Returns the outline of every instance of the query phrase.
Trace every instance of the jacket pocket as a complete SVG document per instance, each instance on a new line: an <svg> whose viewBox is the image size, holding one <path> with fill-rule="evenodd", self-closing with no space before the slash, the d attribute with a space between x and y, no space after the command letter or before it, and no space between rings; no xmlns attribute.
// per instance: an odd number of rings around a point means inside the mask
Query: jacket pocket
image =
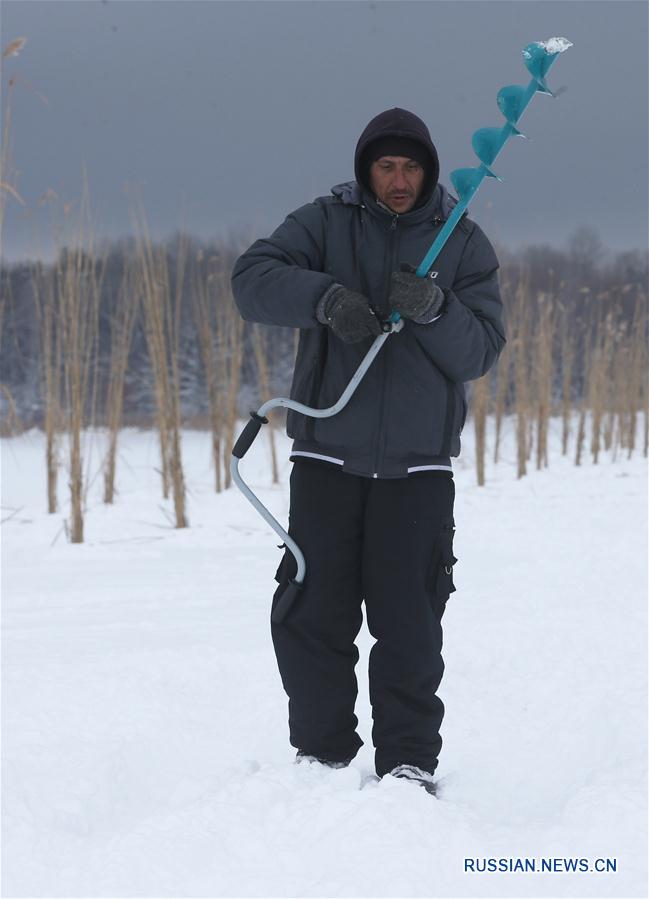
<svg viewBox="0 0 649 899"><path fill-rule="evenodd" d="M453 519L445 523L434 540L428 576L428 585L433 606L440 619L443 615L450 595L456 589L453 580L453 568L458 561L453 552L453 543L455 528Z"/></svg>
<svg viewBox="0 0 649 899"><path fill-rule="evenodd" d="M284 543L279 548L284 548L284 552L281 560L274 576L274 580L279 584L282 584L286 579L286 551Z"/></svg>
<svg viewBox="0 0 649 899"><path fill-rule="evenodd" d="M326 336L323 328L301 334L290 393L290 398L312 408L315 405L323 368L326 360ZM287 421L286 428L288 436L294 439L313 439L313 419L289 408L287 415Z"/></svg>

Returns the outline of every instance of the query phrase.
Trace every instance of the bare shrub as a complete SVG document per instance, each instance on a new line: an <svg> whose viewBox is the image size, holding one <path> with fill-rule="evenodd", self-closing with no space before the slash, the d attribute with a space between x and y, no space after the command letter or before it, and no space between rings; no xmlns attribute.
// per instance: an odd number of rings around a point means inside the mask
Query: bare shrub
<svg viewBox="0 0 649 899"><path fill-rule="evenodd" d="M59 462L58 455L58 438L62 423L61 396L62 352L61 342L64 331L60 320L59 299L57 288L57 279L62 280L61 272L56 269L46 269L39 262L33 272L33 281L36 313L39 324L43 386L44 422L46 445L46 472L48 513L55 513L58 507L57 486Z"/></svg>
<svg viewBox="0 0 649 899"><path fill-rule="evenodd" d="M182 235L179 240L175 271L175 285L171 283L168 255L164 246L153 246L144 210L140 203L134 210L134 218L145 333L155 383L156 417L160 442L163 496L167 498L171 488L174 506L175 526L182 529L188 526L185 484L181 453L181 422L179 340L183 289L187 256L187 241Z"/></svg>
<svg viewBox="0 0 649 899"><path fill-rule="evenodd" d="M95 258L89 224L89 216L87 182L84 178L84 190L78 220L78 230L71 244L59 253L56 265L58 296L58 327L60 331L60 347L63 369L63 418L69 441L70 522L68 527L71 543L82 543L84 538L84 511L85 507L82 435L92 417L94 389L93 366L96 349L99 297L103 267Z"/></svg>
<svg viewBox="0 0 649 899"><path fill-rule="evenodd" d="M553 379L553 350L555 315L554 299L551 295L540 293L537 302L537 323L535 337L535 351L534 376L536 400L536 468L540 469L548 466L548 430L551 411Z"/></svg>
<svg viewBox="0 0 649 899"><path fill-rule="evenodd" d="M0 246L2 242L6 199L10 196L21 205L25 205L24 201L17 189L17 179L18 171L14 165L12 155L12 143L11 124L13 95L16 81L14 77L9 77L7 85L7 89L3 91L2 140L0 146ZM21 37L11 41L5 48L2 54L0 65L4 65L6 60L19 54L26 43L26 38Z"/></svg>
<svg viewBox="0 0 649 899"><path fill-rule="evenodd" d="M600 319L595 335L595 341L589 374L589 392L591 415L591 450L594 464L598 463L602 445L602 427L605 411L610 402L612 350L615 336L614 313L609 311L604 319Z"/></svg>
<svg viewBox="0 0 649 899"><path fill-rule="evenodd" d="M501 439L503 422L506 410L506 404L510 378L510 361L511 357L506 346L498 362L495 374L496 382L496 388L494 400L494 415L495 423L494 449L493 460L496 465L499 460Z"/></svg>
<svg viewBox="0 0 649 899"><path fill-rule="evenodd" d="M575 465L580 467L582 460L586 434L586 424L588 409L589 398L588 383L589 379L591 350L590 342L585 341L583 355L583 381L581 397L579 401L579 409L577 430L575 448Z"/></svg>
<svg viewBox="0 0 649 899"><path fill-rule="evenodd" d="M19 433L24 429L17 408L10 390L4 384L0 384L0 394L3 396L6 407L6 415L3 419L0 431L0 436L10 436Z"/></svg>
<svg viewBox="0 0 649 899"><path fill-rule="evenodd" d="M622 445L627 447L629 459L635 450L638 415L641 408L645 407L645 434L647 422L646 410L647 394L647 295L643 292L639 292L636 299L636 305L631 326L628 374L628 389L626 397L626 408L624 412L624 422L621 427L624 435ZM645 438L644 454L647 454Z"/></svg>
<svg viewBox="0 0 649 899"><path fill-rule="evenodd" d="M222 392L224 417L223 422L223 458L228 461L232 452L238 415L238 399L243 353L244 324L235 305L231 288L229 272L219 271L215 277L218 298L217 311L217 327L219 335L218 370L219 384ZM229 488L231 484L230 466L225 464L225 488Z"/></svg>
<svg viewBox="0 0 649 899"><path fill-rule="evenodd" d="M117 449L119 433L122 423L124 388L133 331L140 302L141 287L140 282L141 271L136 267L132 259L126 259L114 314L111 319L111 333L109 375L106 402L106 419L108 435L108 446L104 466L104 502L111 505L114 501Z"/></svg>
<svg viewBox="0 0 649 899"><path fill-rule="evenodd" d="M561 366L561 405L562 427L562 455L567 455L571 428L572 402L572 381L575 353L575 336L570 326L570 321L566 304L563 304L561 310L561 352L560 356Z"/></svg>
<svg viewBox="0 0 649 899"><path fill-rule="evenodd" d="M511 324L513 355L516 420L517 462L517 476L521 479L527 472L527 461L529 457L529 441L528 430L530 418L530 378L529 365L532 357L530 335L530 307L526 280L522 279L515 291L511 320Z"/></svg>
<svg viewBox="0 0 649 899"><path fill-rule="evenodd" d="M255 324L252 330L252 340L259 381L259 387L262 403L267 402L271 397L268 356L268 346L269 334L268 329L261 325ZM273 409L268 414L269 425L267 429L271 458L272 480L274 484L279 483L279 472L277 458Z"/></svg>
<svg viewBox="0 0 649 899"><path fill-rule="evenodd" d="M218 376L218 364L216 315L218 299L215 291L220 280L218 270L209 270L204 278L200 265L203 261L202 250L196 259L192 271L191 291L194 320L205 379L208 404L211 435L212 460L214 471L216 492L221 492L223 484L221 451L223 424L223 398ZM209 260L210 267L218 265L218 257L212 256Z"/></svg>
<svg viewBox="0 0 649 899"><path fill-rule="evenodd" d="M473 413L475 437L476 471L478 486L485 486L486 430L489 401L490 381L489 373L473 382Z"/></svg>
<svg viewBox="0 0 649 899"><path fill-rule="evenodd" d="M3 232L6 200L10 197L21 205L25 205L23 200L17 189L17 178L18 172L13 163L12 154L12 140L11 127L12 101L15 84L14 77L8 79L7 89L3 91L2 137L0 145L0 248L3 244ZM9 435L21 429L20 417L10 389L3 383L0 388L7 410L6 418L2 422L2 432ZM6 60L19 54L26 43L26 38L20 37L7 44L1 56L0 65L4 65ZM9 298L10 283L0 296L0 336L2 333Z"/></svg>

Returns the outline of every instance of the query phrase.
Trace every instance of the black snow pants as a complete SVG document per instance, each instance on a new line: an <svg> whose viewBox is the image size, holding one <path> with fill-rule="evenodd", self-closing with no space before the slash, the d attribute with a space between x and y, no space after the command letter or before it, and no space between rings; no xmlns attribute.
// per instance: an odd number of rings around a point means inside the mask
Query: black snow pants
<svg viewBox="0 0 649 899"><path fill-rule="evenodd" d="M307 569L304 587L284 622L272 625L272 636L283 685L289 699L290 742L297 749L321 759L341 761L353 758L363 743L356 731L358 721L354 709L358 688L354 669L359 655L354 642L362 622L362 605L365 601L368 629L376 641L370 652L369 674L376 770L380 777L402 763L433 773L441 746L440 728L445 708L436 693L443 674L441 617L452 590L454 481L450 472L421 472L402 479L370 479L348 474L325 463L298 460L291 473L289 532L305 555ZM287 550L277 572L275 602L295 570L294 557Z"/></svg>

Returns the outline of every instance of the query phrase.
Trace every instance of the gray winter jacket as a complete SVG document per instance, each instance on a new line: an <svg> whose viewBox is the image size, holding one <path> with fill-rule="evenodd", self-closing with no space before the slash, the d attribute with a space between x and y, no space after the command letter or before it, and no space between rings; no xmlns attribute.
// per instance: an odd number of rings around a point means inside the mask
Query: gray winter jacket
<svg viewBox="0 0 649 899"><path fill-rule="evenodd" d="M495 253L481 229L464 215L433 265L437 284L445 290L447 300L444 315L426 326L406 321L403 330L389 338L345 409L332 418L314 419L289 411L286 428L296 451L324 455L340 461L345 472L372 477L403 477L416 468L447 463L460 452L460 435L467 414L463 382L480 377L493 365L505 343ZM291 213L269 238L256 241L235 263L232 281L235 300L244 320L300 328L300 339L290 397L310 406L325 408L333 404L340 396L370 346L371 339L346 345L316 319L316 305L327 289L336 282L365 295L379 316L388 317L389 276L405 262L418 266L456 202L439 183L426 204L403 215L394 214L354 182L334 186L331 196L321 197Z"/></svg>

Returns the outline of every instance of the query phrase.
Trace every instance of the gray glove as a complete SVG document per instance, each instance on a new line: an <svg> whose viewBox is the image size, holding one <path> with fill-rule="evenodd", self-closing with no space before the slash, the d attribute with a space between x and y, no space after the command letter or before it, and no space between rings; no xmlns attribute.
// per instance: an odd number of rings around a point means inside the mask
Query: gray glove
<svg viewBox="0 0 649 899"><path fill-rule="evenodd" d="M398 312L403 318L409 319L419 324L428 324L442 314L445 303L445 295L442 289L431 280L430 276L418 277L415 273L415 269L408 264L402 264L402 271L392 272L389 300L390 308Z"/></svg>
<svg viewBox="0 0 649 899"><path fill-rule="evenodd" d="M348 289L341 285L335 283L325 293L318 303L316 310L316 318L323 324L330 326L334 334L346 343L354 343L369 337L376 337L382 333L382 328L375 314L369 306L368 300L363 295Z"/></svg>

